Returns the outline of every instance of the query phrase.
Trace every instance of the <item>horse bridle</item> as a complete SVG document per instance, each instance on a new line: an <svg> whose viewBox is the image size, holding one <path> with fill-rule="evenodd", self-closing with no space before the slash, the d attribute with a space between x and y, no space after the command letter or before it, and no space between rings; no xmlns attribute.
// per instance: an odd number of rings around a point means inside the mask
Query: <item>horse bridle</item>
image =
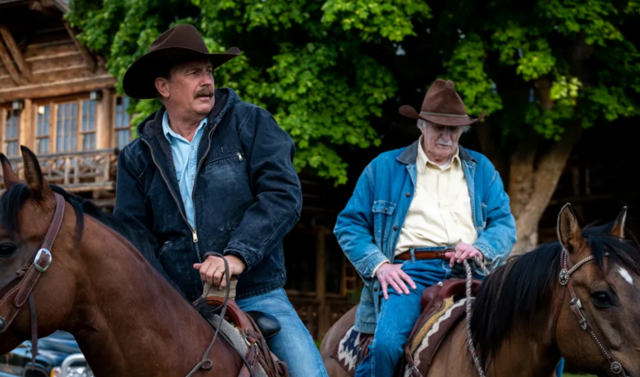
<svg viewBox="0 0 640 377"><path fill-rule="evenodd" d="M571 275L584 265L589 262L594 260L593 255L583 259L577 263L570 269L568 267L568 251L563 248L561 258L561 269L559 275L559 282L561 286L566 286L571 296L570 307L572 312L575 314L582 329L588 332L602 353L609 363L611 371L616 374L619 374L625 377L627 376L621 363L613 359L609 352L605 348L595 333L591 324L587 318L583 309L580 299L578 298L571 282ZM604 255L609 257L609 252ZM555 336L555 328L554 330L554 338Z"/></svg>
<svg viewBox="0 0 640 377"><path fill-rule="evenodd" d="M14 280L21 280L18 284L4 295L0 300L0 334L7 330L27 301L29 305L31 325L32 363L31 368L35 367L36 361L38 336L37 335L37 317L34 298L33 300L33 291L41 275L47 271L52 261L51 249L60 231L64 216L65 202L64 198L55 192L56 207L53 217L41 246L35 253L33 257L28 259L21 269L16 271L16 276Z"/></svg>

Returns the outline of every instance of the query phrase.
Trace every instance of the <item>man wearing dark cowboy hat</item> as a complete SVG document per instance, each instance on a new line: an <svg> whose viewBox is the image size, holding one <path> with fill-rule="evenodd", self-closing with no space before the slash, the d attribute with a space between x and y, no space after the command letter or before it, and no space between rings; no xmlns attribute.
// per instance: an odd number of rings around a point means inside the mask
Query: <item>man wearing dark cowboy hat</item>
<svg viewBox="0 0 640 377"><path fill-rule="evenodd" d="M140 123L137 129L139 137L124 148L119 155L115 216L140 232L139 238L132 241L159 270L192 301L202 295L204 281L214 286L225 287L223 258L203 255L208 252L221 253L229 264L230 275L237 276L236 301L241 310L263 312L278 318L282 330L267 341L271 351L287 363L291 377L326 376L326 371L312 338L290 303L283 289L285 273L282 239L299 220L302 201L299 180L293 165L294 145L289 135L280 128L270 113L254 105L244 102L229 88L215 89L212 70L240 54L235 47L222 54L210 54L197 30L191 25L178 25L165 32L150 45L149 52L130 66L123 80L124 91L131 97L142 99L159 98L164 105Z"/></svg>
<svg viewBox="0 0 640 377"><path fill-rule="evenodd" d="M510 212L509 200L497 171L485 156L457 145L463 131L484 117L485 112L477 119L470 118L452 82L437 79L426 93L420 113L406 104L400 108L401 115L416 120L422 136L410 146L381 154L365 168L345 209L340 213L334 230L343 251L366 282L356 316L355 331L374 335L368 354L357 367L355 376L391 377L402 356L404 344L421 312L420 299L424 289L451 276L455 264L476 257L490 270L501 264L510 252L516 240L515 221ZM476 266L477 278L483 278L483 270Z"/></svg>

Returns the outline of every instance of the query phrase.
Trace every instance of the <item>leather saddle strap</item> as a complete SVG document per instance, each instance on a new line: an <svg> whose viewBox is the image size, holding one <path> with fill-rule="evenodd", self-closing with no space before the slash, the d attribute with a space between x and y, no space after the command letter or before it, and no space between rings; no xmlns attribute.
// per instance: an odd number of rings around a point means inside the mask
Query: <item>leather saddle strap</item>
<svg viewBox="0 0 640 377"><path fill-rule="evenodd" d="M30 296L38 281L42 273L36 267L42 269L46 269L51 262L51 255L47 253L41 253L38 260L33 259L38 255L39 251L34 254L32 263L18 285L8 292L0 301L0 318L3 325L0 329L0 334L8 328ZM56 205L54 215L44 239L41 249L46 248L49 253L60 230L64 216L65 201L61 195L55 193Z"/></svg>
<svg viewBox="0 0 640 377"><path fill-rule="evenodd" d="M250 372L249 367L254 368L257 357L257 346L254 341L249 341L250 345L250 348L246 357L246 359L250 365L244 364L239 373L238 377L249 377L251 374L251 370Z"/></svg>

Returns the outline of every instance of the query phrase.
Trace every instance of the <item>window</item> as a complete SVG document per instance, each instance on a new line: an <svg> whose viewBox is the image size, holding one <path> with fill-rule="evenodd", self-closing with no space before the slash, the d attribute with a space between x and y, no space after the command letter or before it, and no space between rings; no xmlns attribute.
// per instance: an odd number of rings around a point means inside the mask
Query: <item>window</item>
<svg viewBox="0 0 640 377"><path fill-rule="evenodd" d="M76 151L77 141L78 102L72 102L70 103L62 103L58 105L57 112L57 125L56 132L57 136L56 147L56 152L67 152Z"/></svg>
<svg viewBox="0 0 640 377"><path fill-rule="evenodd" d="M18 148L19 140L18 142L19 119L19 113L12 110L6 110L5 116L4 137L4 142L5 146L6 154L9 157L18 155Z"/></svg>
<svg viewBox="0 0 640 377"><path fill-rule="evenodd" d="M82 124L81 133L83 141L82 149L86 151L96 149L96 106L95 101L91 100L82 101Z"/></svg>
<svg viewBox="0 0 640 377"><path fill-rule="evenodd" d="M122 149L128 144L131 139L131 122L130 117L127 111L129 104L129 98L126 96L116 97L116 117L115 121L116 139L116 144L118 149Z"/></svg>
<svg viewBox="0 0 640 377"><path fill-rule="evenodd" d="M50 153L50 136L51 108L50 104L43 106L38 106L37 111L37 124L36 141L38 154L45 154Z"/></svg>
<svg viewBox="0 0 640 377"><path fill-rule="evenodd" d="M79 151L90 151L97 149L97 129L98 123L97 110L98 106L96 101L88 99L88 95L59 101L49 101L36 103L35 147L39 154L66 153L71 153Z"/></svg>

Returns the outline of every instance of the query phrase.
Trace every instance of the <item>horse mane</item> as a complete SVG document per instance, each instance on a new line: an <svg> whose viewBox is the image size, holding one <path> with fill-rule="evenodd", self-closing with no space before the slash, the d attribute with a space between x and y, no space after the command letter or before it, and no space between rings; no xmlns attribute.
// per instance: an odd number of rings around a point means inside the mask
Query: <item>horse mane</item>
<svg viewBox="0 0 640 377"><path fill-rule="evenodd" d="M166 275L160 262L155 254L155 240L151 240L141 232L128 226L113 216L102 210L93 203L78 196L74 195L55 185L50 185L51 190L61 195L73 208L76 215L76 242L81 242L84 226L84 216L87 215L119 234L129 241L134 247L154 268L181 296L186 298L185 294ZM0 225L12 233L18 233L18 215L25 202L29 199L31 192L26 184L15 184L0 197ZM196 307L204 315L205 308Z"/></svg>
<svg viewBox="0 0 640 377"><path fill-rule="evenodd" d="M540 320L539 313L551 311L554 289L558 283L561 252L563 248L559 242L543 244L531 251L521 255L510 257L504 264L493 271L481 285L475 300L471 325L472 336L482 365L488 368L494 361L505 342L509 340L518 327L524 325L533 330ZM604 272L605 252L609 253L611 262L623 265L640 275L640 251L631 240L621 240L610 233L613 226L612 222L604 225L584 227L581 234L586 240L598 268Z"/></svg>

